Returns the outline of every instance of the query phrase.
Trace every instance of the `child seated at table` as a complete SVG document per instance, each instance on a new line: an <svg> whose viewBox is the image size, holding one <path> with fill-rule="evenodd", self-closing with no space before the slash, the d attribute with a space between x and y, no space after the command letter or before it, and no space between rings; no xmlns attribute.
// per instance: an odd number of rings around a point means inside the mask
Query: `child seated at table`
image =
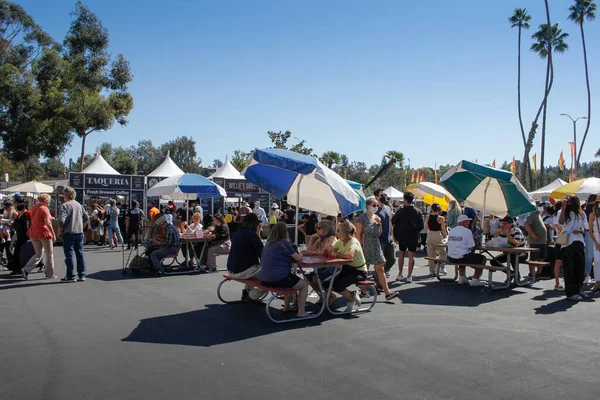
<svg viewBox="0 0 600 400"><path fill-rule="evenodd" d="M308 283L292 272L292 260L301 261L303 256L296 252L289 241L288 231L285 222L279 222L272 227L261 256L261 261L260 280L263 285L271 287L282 288L291 288L298 291L297 296L298 310L297 317L302 318L307 316L305 307L308 291ZM290 305L290 295L284 295L284 303L283 312L293 311Z"/></svg>

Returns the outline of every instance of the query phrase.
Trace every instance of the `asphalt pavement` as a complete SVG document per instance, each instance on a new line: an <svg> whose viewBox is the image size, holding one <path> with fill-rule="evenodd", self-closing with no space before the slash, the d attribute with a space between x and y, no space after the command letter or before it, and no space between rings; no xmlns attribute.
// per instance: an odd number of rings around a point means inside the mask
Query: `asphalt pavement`
<svg viewBox="0 0 600 400"><path fill-rule="evenodd" d="M278 325L271 323L260 306L244 304L222 305L215 294L222 273L162 277L122 275L122 251L86 245L88 276L87 282L69 283L43 279L43 274L31 274L29 282L8 277L7 272L0 272L1 349L0 354L0 400L174 399L596 399L600 354L598 301L574 303L552 289L554 281L542 281L529 288L495 291L436 282L435 278L419 277L410 284L393 284L392 290L400 290L400 298L388 303L380 299L372 312L342 317L324 315L317 320ZM61 247L55 247L57 275L65 275ZM427 268L418 267L415 276L426 275ZM229 290L230 296L239 296L240 287ZM219 266L224 267L227 257L219 257Z"/></svg>

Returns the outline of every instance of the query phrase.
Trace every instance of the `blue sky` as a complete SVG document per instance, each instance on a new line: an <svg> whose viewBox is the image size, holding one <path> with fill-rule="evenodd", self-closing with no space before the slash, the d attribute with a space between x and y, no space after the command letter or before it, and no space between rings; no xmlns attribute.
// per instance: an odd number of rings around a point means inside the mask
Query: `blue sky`
<svg viewBox="0 0 600 400"><path fill-rule="evenodd" d="M379 163L383 153L391 149L403 152L414 167L456 163L464 158L486 163L522 158L522 145L517 115L516 70L517 29L511 29L507 19L515 7L526 7L532 16L531 29L523 34L522 97L525 130L530 126L543 95L545 62L529 50L531 35L545 19L543 0L464 1L378 1L170 0L89 0L84 2L97 14L110 32L111 54L123 53L130 62L134 76L130 89L136 103L128 126L89 135L85 151L90 154L104 140L127 147L147 138L158 144L182 135L192 136L205 166L238 148L246 151L271 145L266 131L290 130L320 154L331 149L368 164ZM568 159L568 141L572 140L572 122L559 113L581 116L587 112L582 50L578 27L567 19L570 0L551 1L551 18L570 34L567 53L555 56L555 81L549 102L546 165L555 165L562 149ZM21 4L44 29L61 41L68 29L75 0L21 0ZM600 19L586 25L592 94L592 123L582 160L592 160L598 146L598 81L600 23ZM66 158L79 156L81 140L76 137ZM578 122L579 141L586 124ZM534 144L539 157L539 134Z"/></svg>

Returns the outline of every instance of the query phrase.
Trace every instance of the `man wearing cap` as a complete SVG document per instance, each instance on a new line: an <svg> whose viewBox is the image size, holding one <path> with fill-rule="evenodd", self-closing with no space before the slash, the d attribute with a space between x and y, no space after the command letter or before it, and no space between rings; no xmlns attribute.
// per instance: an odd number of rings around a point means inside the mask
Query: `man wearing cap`
<svg viewBox="0 0 600 400"><path fill-rule="evenodd" d="M509 246L518 247L524 247L527 243L523 233L519 227L515 226L513 218L509 216L506 216L500 220L501 224L501 228L498 236L506 239ZM517 255L519 262L527 261L528 253L522 253L520 254L510 254L510 261L512 266L516 265ZM503 253L505 254L500 255L490 262L491 264L500 267L505 266L502 264L507 261L509 254Z"/></svg>
<svg viewBox="0 0 600 400"><path fill-rule="evenodd" d="M470 228L471 220L468 216L463 214L457 218L457 226L451 229L448 235L448 250L447 252L448 260L455 263L476 264L484 265L486 260L484 256L480 254L475 254L472 252L475 246L473 234ZM470 284L470 286L483 286L486 284L480 281L480 277L483 271L481 268L476 268L471 282L465 277L465 266L459 266L459 273L458 284Z"/></svg>

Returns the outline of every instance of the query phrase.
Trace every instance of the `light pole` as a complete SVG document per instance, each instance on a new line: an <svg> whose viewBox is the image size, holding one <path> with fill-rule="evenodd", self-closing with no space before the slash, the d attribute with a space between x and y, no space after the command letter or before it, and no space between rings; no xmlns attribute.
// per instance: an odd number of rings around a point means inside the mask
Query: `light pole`
<svg viewBox="0 0 600 400"><path fill-rule="evenodd" d="M577 119L573 119L570 115L565 113L561 113L560 115L567 116L573 123L574 148L575 148L573 155L574 160L573 163L573 170L575 171L577 168L577 153L576 155L577 150L576 129L576 122L580 119L587 119L587 117L578 117Z"/></svg>

